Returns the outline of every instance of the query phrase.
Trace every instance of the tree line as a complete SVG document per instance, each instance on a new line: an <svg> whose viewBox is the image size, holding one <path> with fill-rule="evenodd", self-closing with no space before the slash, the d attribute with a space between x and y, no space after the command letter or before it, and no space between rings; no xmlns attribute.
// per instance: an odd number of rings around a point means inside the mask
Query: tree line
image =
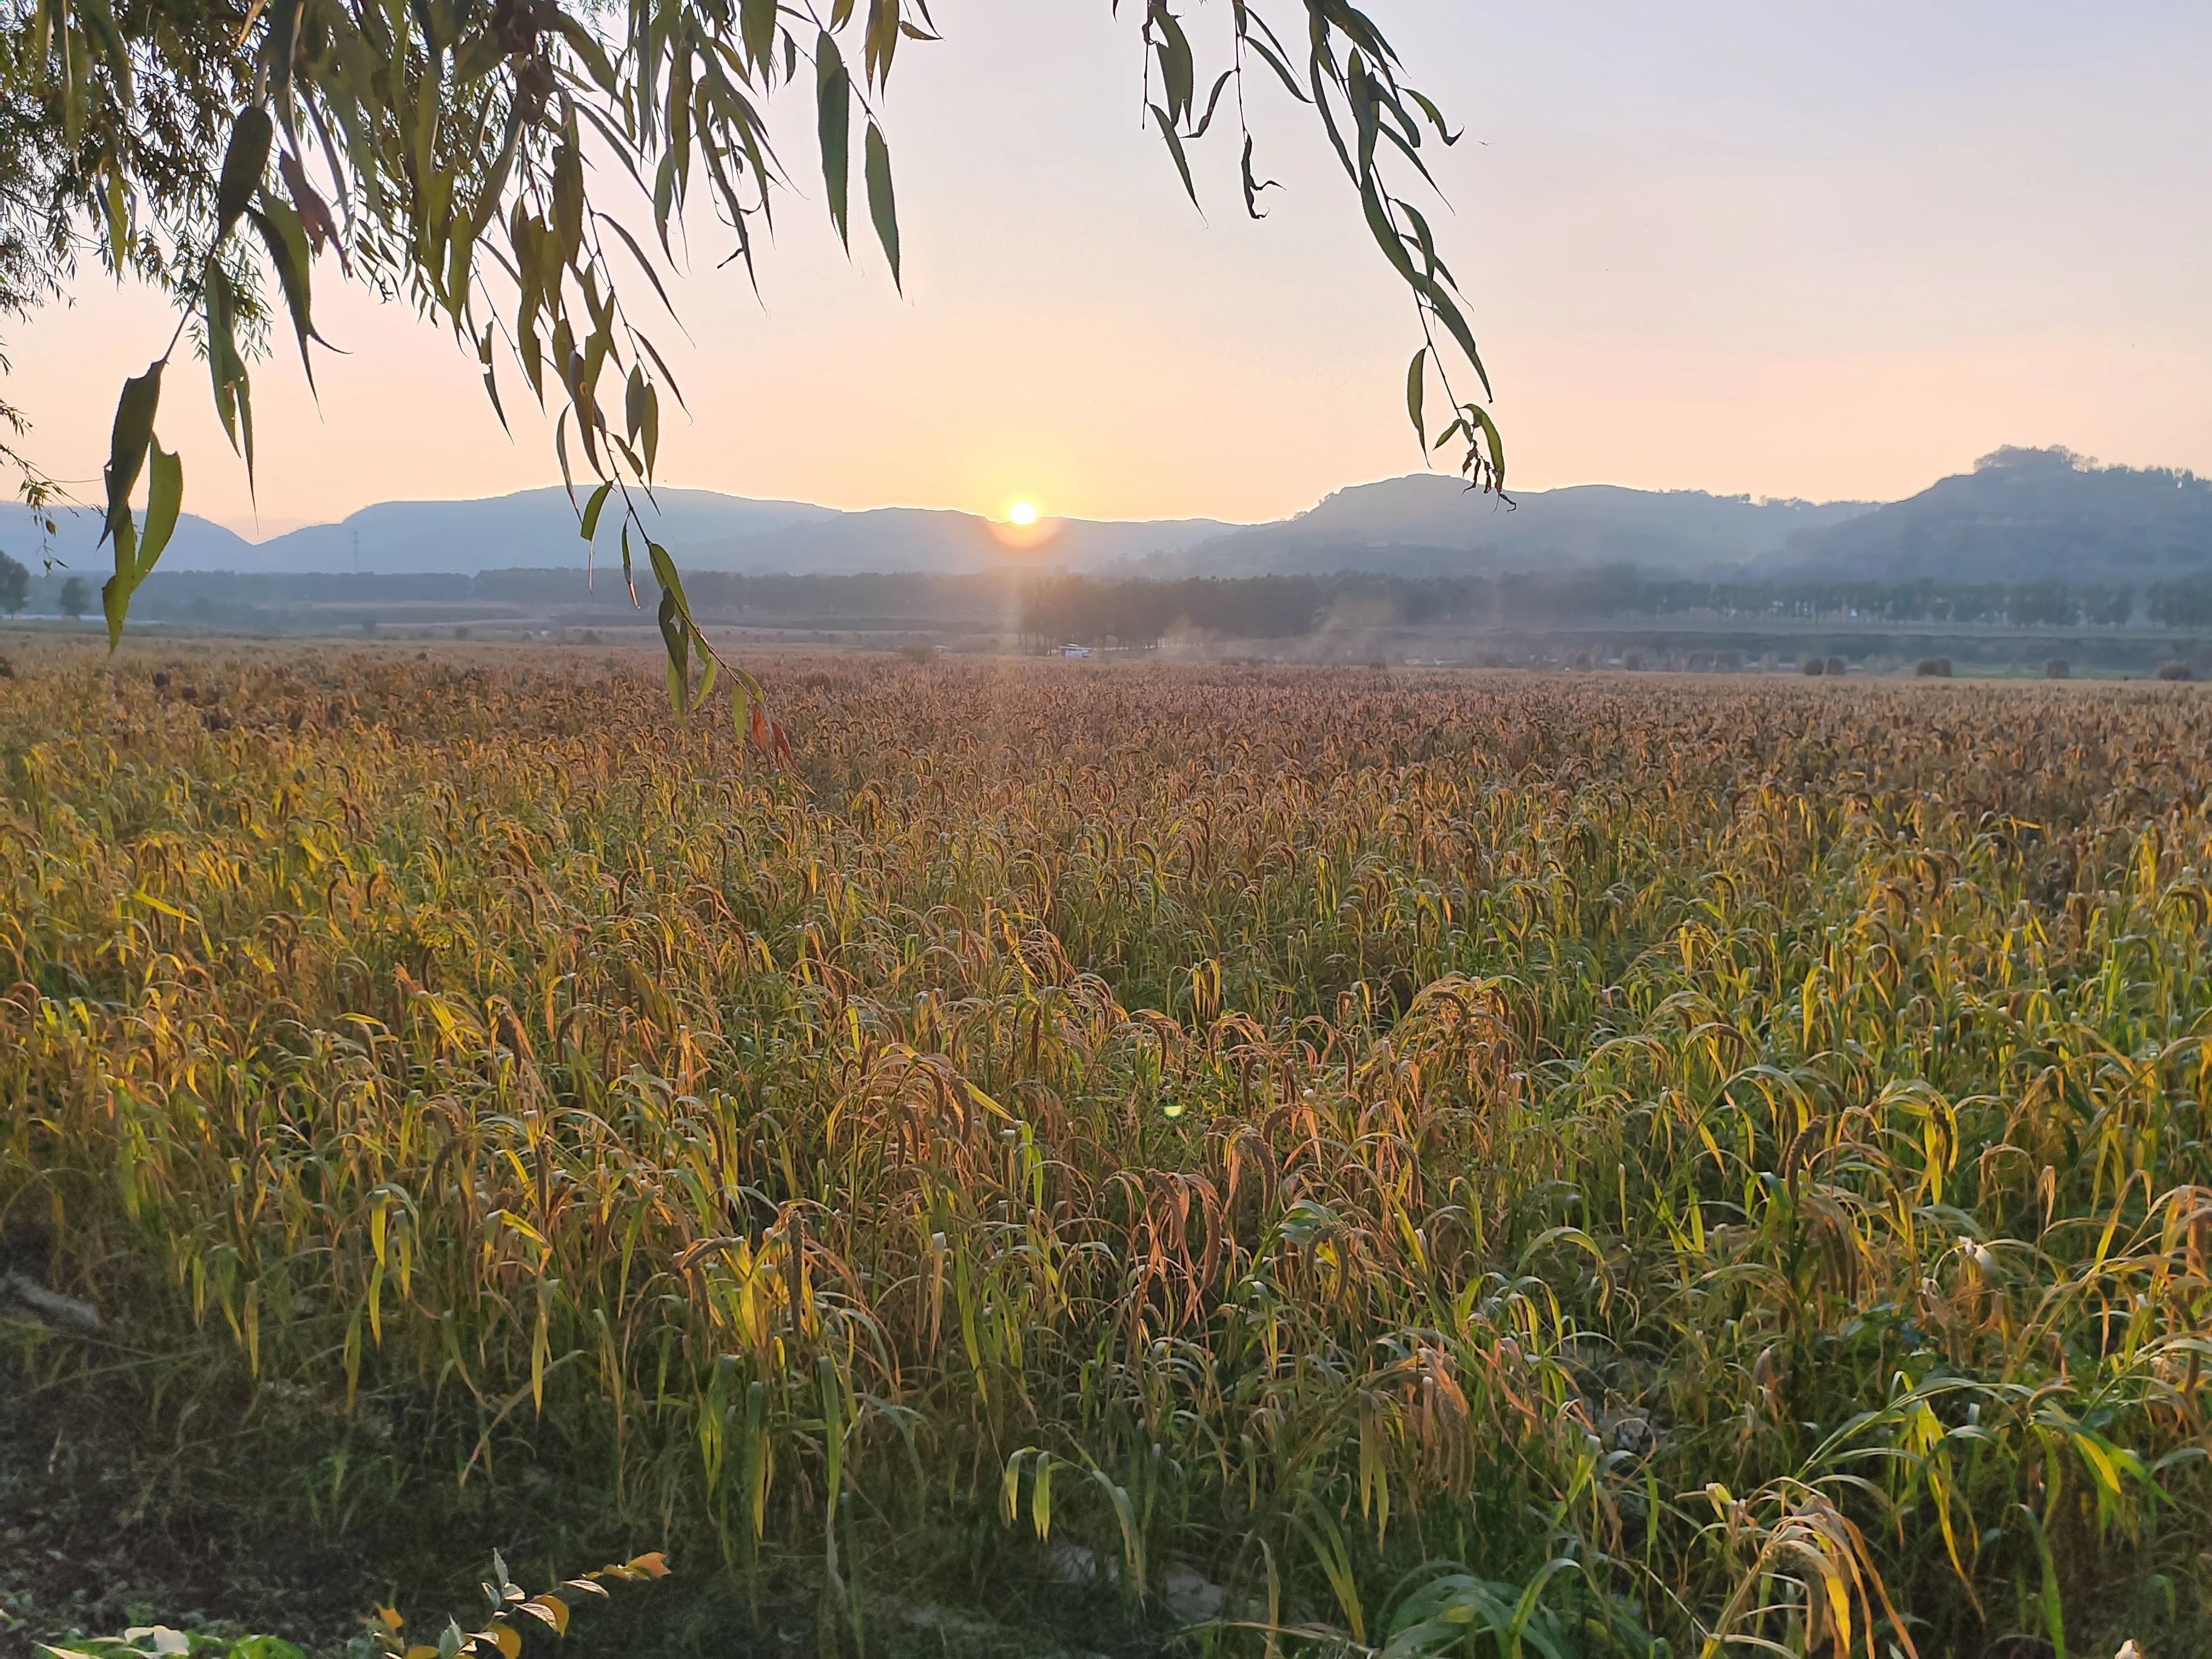
<svg viewBox="0 0 2212 1659"><path fill-rule="evenodd" d="M2212 574L2135 586L2102 582L1905 582L1701 580L1624 566L1482 576L1420 577L1357 573L1159 580L1056 574L1025 578L1017 572L763 574L696 571L684 580L694 609L720 619L836 622L864 617L1017 631L1032 644L1153 644L1180 632L1238 638L1291 639L1334 627L1389 627L1437 623L1512 627L1651 622L2080 628L2212 629ZM514 568L463 574L161 573L149 579L136 608L153 618L241 627L289 611L350 606L469 603L517 604L611 620L632 606L620 569L601 569L587 591L571 568ZM40 580L0 554L0 612L71 611L60 572ZM649 615L659 590L641 568L638 595ZM98 605L80 592L76 607L89 614Z"/></svg>
<svg viewBox="0 0 2212 1659"><path fill-rule="evenodd" d="M2011 582L1708 580L1613 567L1484 576L1418 578L1390 575L1268 576L1149 581L1066 576L1033 582L1023 593L1021 631L1036 641L1152 644L1179 631L1255 638L1297 637L1332 627L1461 623L1474 626L1555 625L1628 620L2118 628L2136 624L2184 629L2212 625L2212 577L2193 577L2147 586L2043 580Z"/></svg>

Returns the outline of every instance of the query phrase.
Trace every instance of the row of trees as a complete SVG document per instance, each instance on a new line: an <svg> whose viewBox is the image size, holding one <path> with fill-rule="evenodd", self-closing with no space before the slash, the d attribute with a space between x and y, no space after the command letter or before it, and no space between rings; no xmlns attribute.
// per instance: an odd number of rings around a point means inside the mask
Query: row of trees
<svg viewBox="0 0 2212 1659"><path fill-rule="evenodd" d="M1180 631L1242 638L1295 638L1328 628L1458 623L1472 626L1569 625L1629 620L2114 628L2136 623L2173 629L2212 628L2212 576L2131 586L2100 583L1734 583L1698 581L1615 568L1476 577L1421 578L1352 574L1147 580L1065 576L1021 583L1004 572L766 575L697 571L685 581L694 609L715 618L891 618L994 629L1014 627L1032 643L1153 643ZM573 570L512 569L475 575L178 574L153 578L143 605L156 617L189 618L364 603L498 603L628 611L630 598L617 573L605 573L593 592L579 593ZM30 600L28 572L0 553L0 614L20 613ZM67 615L88 614L96 605L88 583L73 577L48 604Z"/></svg>
<svg viewBox="0 0 2212 1659"><path fill-rule="evenodd" d="M31 574L22 563L4 552L0 552L0 615L15 617L28 608ZM56 603L61 614L71 617L82 617L93 608L94 601L90 586L83 578L72 575L63 583Z"/></svg>
<svg viewBox="0 0 2212 1659"><path fill-rule="evenodd" d="M1626 619L2034 627L2212 626L2212 577L2153 584L2147 590L2112 583L2003 582L1705 581L1615 567L1483 577L1282 576L1154 582L1064 576L1036 583L1024 593L1021 631L1045 641L1150 643L1182 630L1252 638L1294 637L1334 625L1388 626L1443 622L1480 625L1571 624Z"/></svg>

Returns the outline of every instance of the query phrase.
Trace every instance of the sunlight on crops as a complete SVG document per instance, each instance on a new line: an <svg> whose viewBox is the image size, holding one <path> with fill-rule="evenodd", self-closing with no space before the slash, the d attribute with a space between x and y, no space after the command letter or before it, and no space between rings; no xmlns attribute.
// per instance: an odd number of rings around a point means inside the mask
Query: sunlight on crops
<svg viewBox="0 0 2212 1659"><path fill-rule="evenodd" d="M150 654L115 672L26 671L0 695L0 1207L51 1243L57 1286L138 1315L173 1346L377 1424L391 1481L482 1480L548 1449L678 1557L804 1563L856 1608L870 1561L924 1534L1042 1582L1079 1546L1134 1599L1182 1566L1217 1585L1228 1651L1313 1650L1321 1632L1392 1653L1698 1651L1759 1638L1793 1652L1978 1651L2006 1635L2081 1644L2203 1616L2209 1523L2200 1372L2211 1288L2210 703L2187 686L1873 686L787 661L763 677L797 753L781 772L706 719L679 726L650 674L360 656L162 664Z"/></svg>

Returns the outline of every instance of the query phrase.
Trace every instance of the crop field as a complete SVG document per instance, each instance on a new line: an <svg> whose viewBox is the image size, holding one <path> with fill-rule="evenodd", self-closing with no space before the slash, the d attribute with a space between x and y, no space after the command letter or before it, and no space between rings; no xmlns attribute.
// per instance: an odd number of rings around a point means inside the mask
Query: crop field
<svg viewBox="0 0 2212 1659"><path fill-rule="evenodd" d="M410 1512L532 1585L614 1553L665 1552L675 1595L727 1584L732 1617L818 1652L1166 1651L1233 1655L2108 1655L2130 1638L2153 1659L2212 1647L2212 1509L2203 1370L2212 1345L2212 701L2190 685L1896 684L775 659L763 671L789 762L740 742L726 707L679 720L645 661L549 652L164 656L156 644L118 659L21 664L0 690L0 1224L18 1290L0 1328L25 1399L117 1382L157 1436L212 1419L299 1533L371 1550ZM394 1572L402 1613L434 1643L448 1583Z"/></svg>

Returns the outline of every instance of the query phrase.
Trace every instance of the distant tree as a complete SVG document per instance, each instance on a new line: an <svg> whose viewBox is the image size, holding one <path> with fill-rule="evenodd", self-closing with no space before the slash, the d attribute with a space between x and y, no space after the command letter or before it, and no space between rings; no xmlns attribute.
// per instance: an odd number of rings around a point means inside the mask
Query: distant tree
<svg viewBox="0 0 2212 1659"><path fill-rule="evenodd" d="M1822 677L1826 672L1826 659L1818 656L1809 656L1802 662L1800 669L1801 674L1807 677Z"/></svg>
<svg viewBox="0 0 2212 1659"><path fill-rule="evenodd" d="M0 612L10 616L20 614L27 605L29 576L26 567L4 552L0 552Z"/></svg>
<svg viewBox="0 0 2212 1659"><path fill-rule="evenodd" d="M2062 680L2070 678L2070 664L2065 659L2051 659L2045 664L2045 676L2047 679Z"/></svg>
<svg viewBox="0 0 2212 1659"><path fill-rule="evenodd" d="M822 200L849 247L856 169L867 222L897 283L902 249L882 101L896 54L938 37L927 0L841 0L817 9L767 0L505 0L375 4L365 0L99 0L55 5L26 1L0 19L0 304L21 315L82 258L165 289L181 313L168 346L122 389L104 479L112 632L174 529L183 489L181 462L155 435L166 368L188 331L208 356L216 415L251 476L255 449L248 361L266 335L289 329L305 361L315 332L311 278L326 246L347 276L442 320L479 363L495 410L504 358L538 402L556 408L556 448L588 539L611 506L654 580L674 700L688 702L694 658L720 661L696 624L678 572L633 501L654 476L664 395L682 396L634 304L648 286L660 301L690 198L702 195L750 272L777 192L799 178L770 140L769 100L795 88L812 102ZM1504 457L1463 296L1411 191L1431 178L1426 158L1457 138L1434 103L1408 82L1391 41L1348 0L1236 0L1218 32L1187 33L1188 0L1113 6L1142 43L1146 112L1194 203L1189 146L1218 125L1240 135L1242 205L1258 218L1265 190L1245 112L1272 82L1313 113L1353 190L1360 220L1409 296L1420 342L1405 380L1407 414L1425 444L1459 445L1462 472L1484 487L1503 484ZM987 38L1006 28L984 9L971 27ZM146 477L143 526L131 500Z"/></svg>
<svg viewBox="0 0 2212 1659"><path fill-rule="evenodd" d="M1916 665L1916 674L1921 677L1941 678L1951 678L1954 666L1948 657L1931 657L1920 659Z"/></svg>
<svg viewBox="0 0 2212 1659"><path fill-rule="evenodd" d="M2009 604L2010 620L2017 626L2072 626L2081 618L2082 605L2071 586L2054 580L2016 584L2011 591Z"/></svg>
<svg viewBox="0 0 2212 1659"><path fill-rule="evenodd" d="M2200 576L2152 584L2146 592L2146 611L2153 623L2170 628L2193 629L2212 623L2212 580Z"/></svg>
<svg viewBox="0 0 2212 1659"><path fill-rule="evenodd" d="M89 588L81 577L72 575L64 581L60 591L58 602L60 614L72 619L81 618L90 606Z"/></svg>
<svg viewBox="0 0 2212 1659"><path fill-rule="evenodd" d="M2188 664L2175 659L2161 665L2156 672L2156 678L2161 681L2176 682L2191 681L2193 678L2193 672Z"/></svg>

